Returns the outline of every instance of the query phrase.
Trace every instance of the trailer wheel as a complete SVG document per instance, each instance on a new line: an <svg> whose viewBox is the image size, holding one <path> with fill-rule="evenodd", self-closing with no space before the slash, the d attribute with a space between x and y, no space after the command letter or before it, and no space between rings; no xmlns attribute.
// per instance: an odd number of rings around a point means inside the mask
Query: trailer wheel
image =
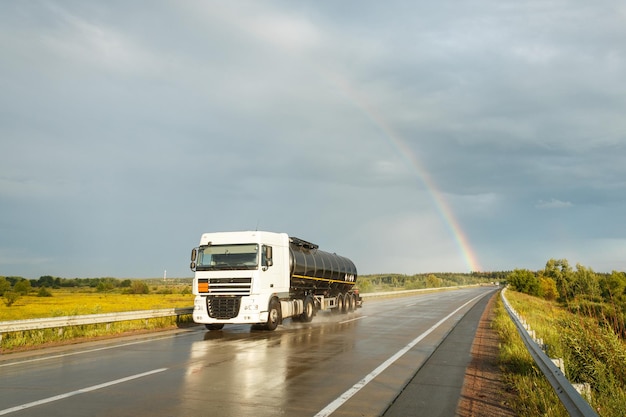
<svg viewBox="0 0 626 417"><path fill-rule="evenodd" d="M354 312L356 308L356 299L354 295L355 294L346 294L346 302L347 308L345 309L349 312Z"/></svg>
<svg viewBox="0 0 626 417"><path fill-rule="evenodd" d="M343 307L341 311L342 314L346 314L349 312L350 304L350 296L347 292L346 294L343 294Z"/></svg>
<svg viewBox="0 0 626 417"><path fill-rule="evenodd" d="M280 304L275 298L270 301L268 312L268 318L267 322L265 326L266 330L272 331L276 329L281 320L281 311Z"/></svg>
<svg viewBox="0 0 626 417"><path fill-rule="evenodd" d="M224 326L224 324L222 323L215 323L211 324L205 324L206 329L209 330L221 330Z"/></svg>
<svg viewBox="0 0 626 417"><path fill-rule="evenodd" d="M335 313L339 314L344 312L345 305L344 302L345 302L344 295L341 293L339 293L336 298L336 306Z"/></svg>
<svg viewBox="0 0 626 417"><path fill-rule="evenodd" d="M303 322L311 322L313 318L315 308L313 298L309 295L304 299L303 304L303 312L299 317L299 319Z"/></svg>

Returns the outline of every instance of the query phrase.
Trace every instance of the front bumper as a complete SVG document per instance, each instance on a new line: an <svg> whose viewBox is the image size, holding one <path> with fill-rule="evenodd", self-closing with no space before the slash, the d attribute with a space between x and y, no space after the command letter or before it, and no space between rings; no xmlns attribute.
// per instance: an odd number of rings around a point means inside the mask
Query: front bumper
<svg viewBox="0 0 626 417"><path fill-rule="evenodd" d="M193 320L197 323L206 324L220 323L227 324L248 324L263 323L267 321L268 315L268 311L261 311L262 305L266 306L267 302L261 303L260 299L252 296L232 297L196 296L194 302Z"/></svg>

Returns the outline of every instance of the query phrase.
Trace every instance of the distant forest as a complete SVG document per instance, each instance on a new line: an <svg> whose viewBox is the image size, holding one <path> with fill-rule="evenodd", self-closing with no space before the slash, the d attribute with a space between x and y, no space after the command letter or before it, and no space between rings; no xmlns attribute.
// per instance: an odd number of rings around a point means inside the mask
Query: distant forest
<svg viewBox="0 0 626 417"><path fill-rule="evenodd" d="M360 275L357 280L357 284L360 291L365 293L370 292L388 291L431 288L445 287L486 283L499 283L503 284L511 271L501 271L497 272L488 272L454 273L450 272L440 273L430 273L409 275L401 274L382 274Z"/></svg>
<svg viewBox="0 0 626 417"><path fill-rule="evenodd" d="M0 276L0 296L4 295L8 292L14 292L24 295L28 294L31 289L38 288L40 289L45 288L55 289L64 288L87 288L94 289L98 291L108 291L118 289L124 290L128 292L137 292L140 283L143 292L148 285L152 286L165 285L191 285L193 278L169 278L165 280L157 278L151 279L120 279L111 277L91 278L64 278L47 275L42 276L38 279L26 279L22 277L10 276L6 277Z"/></svg>
<svg viewBox="0 0 626 417"><path fill-rule="evenodd" d="M357 282L361 292L407 289L415 289L475 284L489 282L504 282L510 271L500 272L447 273L405 275L401 274L386 274L364 275L359 276ZM46 275L36 279L27 279L17 276L0 277L0 297L4 291L14 288L16 284L21 283L18 287L41 288L41 287L57 289L62 288L93 288L101 290L110 290L118 288L129 288L136 279L121 279L110 277L88 278L66 278ZM169 278L165 280L158 278L142 279L151 285L170 284L191 284L191 278Z"/></svg>

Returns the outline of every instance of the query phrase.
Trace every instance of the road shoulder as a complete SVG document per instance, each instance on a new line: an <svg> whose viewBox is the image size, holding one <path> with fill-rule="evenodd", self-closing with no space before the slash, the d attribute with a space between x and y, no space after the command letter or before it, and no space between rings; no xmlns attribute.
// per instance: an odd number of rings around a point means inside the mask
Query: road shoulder
<svg viewBox="0 0 626 417"><path fill-rule="evenodd" d="M498 344L497 334L492 330L490 324L495 298L500 293L495 291L493 295L485 297L478 301L456 325L445 340L441 343L405 388L384 413L384 417L402 417L418 415L437 416L457 416L467 417L488 416L492 417L513 416L513 412L509 409L504 395L505 387L497 362Z"/></svg>
<svg viewBox="0 0 626 417"><path fill-rule="evenodd" d="M510 406L514 394L507 390L503 375L498 363L499 347L500 340L498 334L491 326L495 313L494 309L496 297L500 296L499 292L491 297L481 317L471 351L472 359L466 370L463 389L457 410L457 415L461 417L502 417L515 415Z"/></svg>

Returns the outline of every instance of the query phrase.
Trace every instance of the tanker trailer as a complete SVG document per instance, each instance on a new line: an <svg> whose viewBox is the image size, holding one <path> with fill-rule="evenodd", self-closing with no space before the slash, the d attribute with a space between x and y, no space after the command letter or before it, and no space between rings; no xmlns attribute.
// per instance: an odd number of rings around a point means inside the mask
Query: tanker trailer
<svg viewBox="0 0 626 417"><path fill-rule="evenodd" d="M205 233L201 237L199 246L192 250L190 267L194 271L193 292L195 296L193 318L196 323L202 323L210 330L219 330L226 324L250 324L273 330L286 318L290 317L294 320L310 322L318 310L328 310L340 313L349 313L361 306L362 301L355 287L358 272L353 262L345 257L319 250L317 245L286 234L260 231Z"/></svg>

